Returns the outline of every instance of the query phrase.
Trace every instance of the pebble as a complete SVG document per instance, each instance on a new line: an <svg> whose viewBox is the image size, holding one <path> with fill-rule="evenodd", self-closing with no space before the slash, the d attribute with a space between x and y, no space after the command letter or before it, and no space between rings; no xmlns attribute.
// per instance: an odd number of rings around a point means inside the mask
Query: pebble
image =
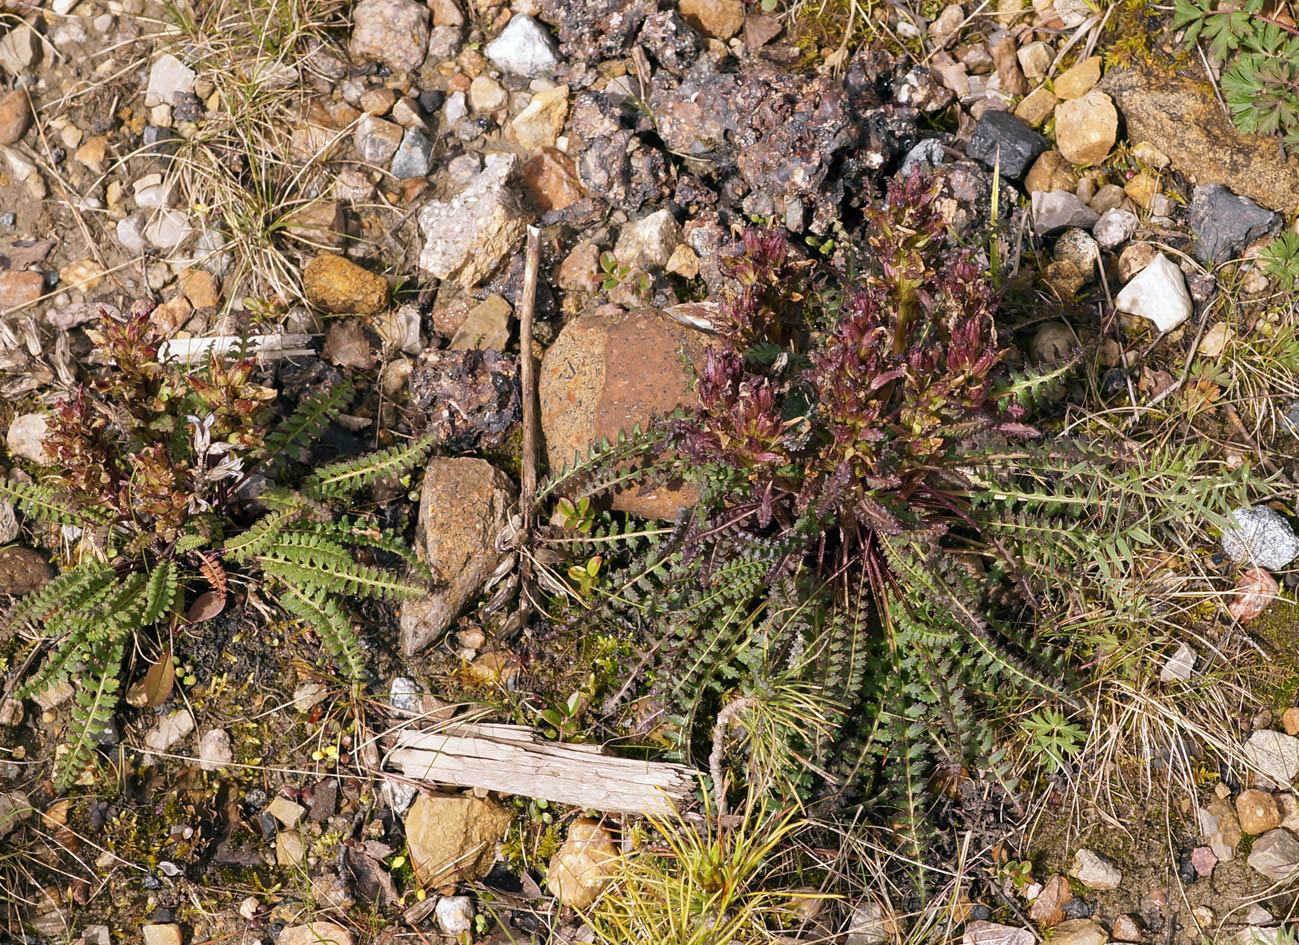
<svg viewBox="0 0 1299 945"><path fill-rule="evenodd" d="M1091 91L1079 98L1062 102L1055 110L1056 147L1066 159L1077 165L1099 165L1104 161L1115 142L1118 128L1118 114L1111 99L1101 91Z"/></svg>
<svg viewBox="0 0 1299 945"><path fill-rule="evenodd" d="M1079 179L1073 167L1057 150L1052 149L1045 152L1035 160L1024 181L1024 189L1030 194L1040 191L1044 192L1061 191L1075 192L1079 185Z"/></svg>
<svg viewBox="0 0 1299 945"><path fill-rule="evenodd" d="M1048 43L1041 41L1035 41L1018 48L1017 57L1023 73L1027 78L1035 79L1044 77L1054 58L1054 51ZM1056 94L1048 92L1055 99Z"/></svg>
<svg viewBox="0 0 1299 945"><path fill-rule="evenodd" d="M1118 262L1118 272L1121 281L1126 282L1150 264L1158 254L1158 250L1150 244L1142 242L1129 245L1124 248L1120 254Z"/></svg>
<svg viewBox="0 0 1299 945"><path fill-rule="evenodd" d="M396 310L378 317L374 324L375 330L386 343L406 354L417 355L423 351L424 345L420 335L421 321L418 307L408 304L400 306Z"/></svg>
<svg viewBox="0 0 1299 945"><path fill-rule="evenodd" d="M510 338L509 324L512 314L511 306L500 294L493 294L470 310L462 324L457 328L448 346L450 350L466 350L471 349L504 351Z"/></svg>
<svg viewBox="0 0 1299 945"><path fill-rule="evenodd" d="M1282 882L1292 879L1299 866L1299 841L1289 832L1281 828L1275 828L1257 838L1253 844L1246 862L1251 868L1275 882Z"/></svg>
<svg viewBox="0 0 1299 945"><path fill-rule="evenodd" d="M22 723L25 711L21 700L11 698L7 698L0 702L0 726L15 726Z"/></svg>
<svg viewBox="0 0 1299 945"><path fill-rule="evenodd" d="M567 838L551 859L546 880L547 887L560 901L563 906L584 910L592 904L608 882L617 864L618 854L609 832L596 821L584 818L571 823Z"/></svg>
<svg viewBox="0 0 1299 945"><path fill-rule="evenodd" d="M960 29L965 19L965 12L962 6L958 4L947 4L929 26L928 31L935 47L940 48L951 45L958 38Z"/></svg>
<svg viewBox="0 0 1299 945"><path fill-rule="evenodd" d="M1129 281L1117 295L1115 305L1117 310L1146 318L1154 323L1161 332L1171 331L1190 317L1193 307L1182 271L1164 254L1158 253L1154 260Z"/></svg>
<svg viewBox="0 0 1299 945"><path fill-rule="evenodd" d="M888 906L880 903L871 897L854 906L849 916L843 939L843 945L885 945L900 939L903 927L894 911Z"/></svg>
<svg viewBox="0 0 1299 945"><path fill-rule="evenodd" d="M419 258L420 267L441 280L455 279L464 288L471 288L492 271L503 257L523 235L530 217L522 208L508 183L518 160L513 154L494 153L487 156L485 167L469 184L465 190L448 201L432 200L420 210L417 219L426 241Z"/></svg>
<svg viewBox="0 0 1299 945"><path fill-rule="evenodd" d="M1064 921L1056 927L1050 940L1053 945L1105 945L1109 940L1109 935L1100 924L1089 918L1078 918Z"/></svg>
<svg viewBox="0 0 1299 945"><path fill-rule="evenodd" d="M1100 216L1093 226L1092 232L1100 247L1106 250L1112 250L1128 241L1136 231L1139 222L1137 216L1129 211L1121 209L1105 209ZM1093 210L1097 210L1094 200L1091 206Z"/></svg>
<svg viewBox="0 0 1299 945"><path fill-rule="evenodd" d="M0 310L15 309L32 303L41 298L45 290L45 278L41 272L6 270L0 273Z"/></svg>
<svg viewBox="0 0 1299 945"><path fill-rule="evenodd" d="M1146 172L1140 172L1132 177L1124 186L1124 193L1143 209L1150 209L1153 198L1159 193L1159 180Z"/></svg>
<svg viewBox="0 0 1299 945"><path fill-rule="evenodd" d="M193 716L187 709L178 709L160 719L158 723L144 735L143 742L145 749L151 752L163 752L170 748L194 730L195 724Z"/></svg>
<svg viewBox="0 0 1299 945"><path fill-rule="evenodd" d="M1015 107L1014 114L1032 126L1040 126L1050 118L1059 102L1057 96L1045 87L1041 87L1028 95Z"/></svg>
<svg viewBox="0 0 1299 945"><path fill-rule="evenodd" d="M584 198L585 192L582 187L576 167L570 157L554 148L545 147L535 151L524 166L522 176L525 189L533 204L543 212L562 210Z"/></svg>
<svg viewBox="0 0 1299 945"><path fill-rule="evenodd" d="M1197 846L1191 850L1190 860L1193 868L1199 878L1206 878L1210 877L1218 861L1218 857L1210 846Z"/></svg>
<svg viewBox="0 0 1299 945"><path fill-rule="evenodd" d="M160 105L173 105L176 94L193 94L196 73L173 55L169 53L159 57L152 65L145 94L144 107L151 108Z"/></svg>
<svg viewBox="0 0 1299 945"><path fill-rule="evenodd" d="M519 146L528 150L553 147L562 131L568 112L568 86L562 85L542 91L534 95L529 103L511 122L510 127Z"/></svg>
<svg viewBox="0 0 1299 945"><path fill-rule="evenodd" d="M387 164L396 152L403 139L403 129L399 125L373 115L366 115L358 123L353 133L352 141L362 161L379 166Z"/></svg>
<svg viewBox="0 0 1299 945"><path fill-rule="evenodd" d="M1228 324L1224 322L1219 322L1212 325L1205 333L1197 349L1197 353L1203 356L1213 358L1222 354L1228 344L1234 337L1234 333Z"/></svg>
<svg viewBox="0 0 1299 945"><path fill-rule="evenodd" d="M1076 228L1069 228L1057 240L1054 255L1054 259L1071 265L1085 276L1086 281L1090 281L1093 276L1095 268L1100 259L1098 243L1091 235L1084 230Z"/></svg>
<svg viewBox="0 0 1299 945"><path fill-rule="evenodd" d="M285 830L276 833L276 861L279 866L292 867L301 864L306 858L306 844L300 833L294 830Z"/></svg>
<svg viewBox="0 0 1299 945"><path fill-rule="evenodd" d="M234 763L230 737L224 729L214 728L204 733L200 740L198 751L200 768L205 771L218 771Z"/></svg>
<svg viewBox="0 0 1299 945"><path fill-rule="evenodd" d="M397 71L413 71L419 68L427 55L430 37L429 26L429 12L426 6L413 0L361 0L352 11L353 30L349 46L350 55L356 60L377 60Z"/></svg>
<svg viewBox="0 0 1299 945"><path fill-rule="evenodd" d="M397 676L392 681L390 685L389 705L396 713L407 715L417 712L420 704L421 690L417 682L409 677Z"/></svg>
<svg viewBox="0 0 1299 945"><path fill-rule="evenodd" d="M1081 98L1099 82L1101 73L1101 56L1092 56L1077 63L1062 73L1054 80L1053 87L1054 93L1060 98L1066 100Z"/></svg>
<svg viewBox="0 0 1299 945"><path fill-rule="evenodd" d="M1068 227L1091 227L1098 219L1098 215L1085 204L1074 194L1068 191L1058 190L1045 192L1041 191L1033 191L1031 197L1031 212L1034 230L1039 235L1046 235Z"/></svg>
<svg viewBox="0 0 1299 945"><path fill-rule="evenodd" d="M143 926L142 931L144 945L181 945L182 936L180 927L173 923L161 923L159 924L147 924Z"/></svg>
<svg viewBox="0 0 1299 945"><path fill-rule="evenodd" d="M1282 786L1288 786L1299 773L1299 738L1270 730L1261 730L1253 733L1243 746L1244 754L1251 767Z"/></svg>
<svg viewBox="0 0 1299 945"><path fill-rule="evenodd" d="M175 209L161 209L151 216L143 230L144 238L157 249L168 251L173 250L187 239L193 232L193 227L189 224L187 216L183 211Z"/></svg>
<svg viewBox="0 0 1299 945"><path fill-rule="evenodd" d="M435 26L430 32L427 54L430 62L442 62L453 58L458 54L462 37L462 31L459 27L451 26Z"/></svg>
<svg viewBox="0 0 1299 945"><path fill-rule="evenodd" d="M19 141L30 127L32 115L26 91L20 89L12 92L0 99L0 145L12 145Z"/></svg>
<svg viewBox="0 0 1299 945"><path fill-rule="evenodd" d="M316 921L309 924L286 926L276 940L276 945L353 945L353 936L348 930L332 922L324 921Z"/></svg>
<svg viewBox="0 0 1299 945"><path fill-rule="evenodd" d="M1183 641L1178 648L1166 661L1161 669L1159 677L1161 682L1186 681L1191 677L1197 657L1195 651Z"/></svg>
<svg viewBox="0 0 1299 945"><path fill-rule="evenodd" d="M423 178L428 174L432 161L433 143L427 136L415 128L409 128L405 132L393 157L390 169L391 175L400 180Z"/></svg>
<svg viewBox="0 0 1299 945"><path fill-rule="evenodd" d="M1169 156L1147 141L1140 141L1132 149L1132 155L1140 164L1149 166L1159 170L1168 168L1171 162Z"/></svg>
<svg viewBox="0 0 1299 945"><path fill-rule="evenodd" d="M303 291L307 301L320 310L332 314L350 314L373 315L387 307L389 290L386 280L339 255L331 253L320 253L309 262L303 272Z"/></svg>
<svg viewBox="0 0 1299 945"><path fill-rule="evenodd" d="M1234 509L1228 516L1235 525L1224 530L1221 539L1223 551L1234 564L1249 563L1268 570L1281 570L1299 554L1299 538L1295 535L1288 519L1280 513L1264 505Z"/></svg>
<svg viewBox="0 0 1299 945"><path fill-rule="evenodd" d="M615 245L614 254L620 264L635 269L661 268L666 265L676 247L681 241L682 229L668 209L662 209L624 226Z"/></svg>
<svg viewBox="0 0 1299 945"><path fill-rule="evenodd" d="M1020 180L1029 169L1036 157L1048 148L1048 142L1022 119L1009 112L990 109L979 120L967 149L968 155L991 169L1000 160L1000 173L1005 179Z"/></svg>
<svg viewBox="0 0 1299 945"><path fill-rule="evenodd" d="M39 57L41 42L38 34L27 23L19 23L0 38L0 64L13 75L17 76L33 65Z"/></svg>
<svg viewBox="0 0 1299 945"><path fill-rule="evenodd" d="M0 550L0 593L22 596L38 589L50 581L54 575L53 569L38 552L31 549L17 546L10 546Z"/></svg>
<svg viewBox="0 0 1299 945"><path fill-rule="evenodd" d="M1122 208L1127 198L1123 188L1116 184L1106 184L1099 186L1087 201L1089 206L1098 213L1103 215L1109 210Z"/></svg>
<svg viewBox="0 0 1299 945"><path fill-rule="evenodd" d="M41 465L49 465L53 460L45 451L43 442L48 430L48 423L45 413L27 413L15 417L9 427L6 437L6 444L9 452L16 457Z"/></svg>
<svg viewBox="0 0 1299 945"><path fill-rule="evenodd" d="M1282 714L1282 723L1285 730L1286 734L1292 736L1299 735L1299 707L1288 707Z"/></svg>
<svg viewBox="0 0 1299 945"><path fill-rule="evenodd" d="M1032 930L1004 925L984 920L975 920L966 924L962 938L962 945L1034 945L1039 940Z"/></svg>
<svg viewBox="0 0 1299 945"><path fill-rule="evenodd" d="M435 915L439 927L444 934L458 938L472 931L475 912L472 900L467 896L444 896L439 899L435 908Z"/></svg>
<svg viewBox="0 0 1299 945"><path fill-rule="evenodd" d="M1279 826L1281 822L1281 815L1275 798L1269 793L1256 789L1249 789L1240 793L1236 799L1236 811L1242 831L1247 834L1257 835L1262 834Z"/></svg>
<svg viewBox="0 0 1299 945"><path fill-rule="evenodd" d="M94 259L86 258L68 264L59 271L59 280L67 286L83 293L91 292L102 282L106 275L105 271Z"/></svg>
<svg viewBox="0 0 1299 945"><path fill-rule="evenodd" d="M486 75L479 75L471 81L467 94L469 106L476 113L493 111L505 105L508 98L508 94L501 84Z"/></svg>
<svg viewBox="0 0 1299 945"><path fill-rule="evenodd" d="M375 88L368 90L361 95L358 101L359 107L367 113L380 117L389 113L396 101L396 94L392 89L384 88Z"/></svg>
<svg viewBox="0 0 1299 945"><path fill-rule="evenodd" d="M552 74L559 61L554 40L549 31L531 16L521 14L512 17L500 35L485 47L484 54L498 67L510 73L527 77L534 77Z"/></svg>
<svg viewBox="0 0 1299 945"><path fill-rule="evenodd" d="M292 801L285 797L278 795L267 804L266 811L287 828L294 828L306 811L305 807Z"/></svg>
<svg viewBox="0 0 1299 945"><path fill-rule="evenodd" d="M736 35L744 25L745 10L743 0L680 0L678 10L688 23L706 35L725 41Z"/></svg>
<svg viewBox="0 0 1299 945"><path fill-rule="evenodd" d="M1117 915L1112 924L1112 931L1114 939L1119 942L1141 942L1141 925L1135 917L1129 914L1124 913Z"/></svg>
<svg viewBox="0 0 1299 945"><path fill-rule="evenodd" d="M1080 848L1075 854L1069 870L1068 875L1078 880L1089 888L1097 890L1106 890L1118 888L1122 881L1122 871L1109 859L1086 848Z"/></svg>
<svg viewBox="0 0 1299 945"><path fill-rule="evenodd" d="M1283 225L1280 215L1264 208L1247 198L1238 196L1219 184L1199 185L1194 189L1187 216L1195 241L1192 251L1198 261L1208 264L1218 264L1235 257L1250 243L1264 236L1275 234Z"/></svg>

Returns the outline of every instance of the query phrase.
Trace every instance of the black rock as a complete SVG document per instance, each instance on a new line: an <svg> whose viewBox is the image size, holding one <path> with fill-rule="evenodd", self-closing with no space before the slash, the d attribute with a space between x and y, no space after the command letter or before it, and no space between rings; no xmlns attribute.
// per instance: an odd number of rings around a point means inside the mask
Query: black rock
<svg viewBox="0 0 1299 945"><path fill-rule="evenodd" d="M1264 235L1277 232L1283 222L1278 214L1260 206L1247 198L1238 196L1220 184L1200 185L1194 191L1188 214L1189 224L1196 238L1193 247L1193 255L1203 263L1220 263L1237 255L1245 246Z"/></svg>
<svg viewBox="0 0 1299 945"><path fill-rule="evenodd" d="M1190 885L1198 881L1199 875L1193 864L1190 851L1186 851L1179 859L1178 868L1178 873L1179 877L1184 884Z"/></svg>
<svg viewBox="0 0 1299 945"><path fill-rule="evenodd" d="M1048 142L1043 136L1033 130L1026 122L1009 112L989 109L979 120L967 149L968 155L991 168L995 166L1000 154L1000 171L1003 176L1016 180L1022 179L1038 156L1048 148Z"/></svg>
<svg viewBox="0 0 1299 945"><path fill-rule="evenodd" d="M434 114L440 111L446 99L446 94L444 90L430 89L419 92L418 98L419 105L426 114Z"/></svg>
<svg viewBox="0 0 1299 945"><path fill-rule="evenodd" d="M1088 918L1093 914L1094 908L1092 904L1081 898L1074 898L1065 903L1061 906L1061 910L1068 919L1081 919Z"/></svg>
<svg viewBox="0 0 1299 945"><path fill-rule="evenodd" d="M986 921L990 920L992 914L990 909L985 905L976 903L970 907L969 914L969 919L973 921Z"/></svg>
<svg viewBox="0 0 1299 945"><path fill-rule="evenodd" d="M1107 371L1102 379L1101 390L1102 397L1109 398L1125 390L1127 385L1128 373L1124 368L1116 367Z"/></svg>

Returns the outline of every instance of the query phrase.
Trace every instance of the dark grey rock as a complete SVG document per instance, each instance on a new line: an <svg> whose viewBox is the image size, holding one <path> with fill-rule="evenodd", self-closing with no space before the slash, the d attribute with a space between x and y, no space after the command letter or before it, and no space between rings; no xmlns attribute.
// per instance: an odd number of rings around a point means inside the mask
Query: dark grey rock
<svg viewBox="0 0 1299 945"><path fill-rule="evenodd" d="M1069 227L1080 227L1089 228L1098 221L1098 215L1085 204L1073 193L1066 191L1036 191L1031 196L1031 212L1034 230L1039 235L1045 235Z"/></svg>
<svg viewBox="0 0 1299 945"><path fill-rule="evenodd" d="M997 110L989 110L979 119L967 150L968 155L991 168L996 164L999 156L1001 172L1006 178L1017 180L1022 179L1038 156L1048 148L1048 141L1021 119L1009 112Z"/></svg>
<svg viewBox="0 0 1299 945"><path fill-rule="evenodd" d="M1265 235L1277 232L1281 227L1282 219L1279 214L1264 208L1247 198L1238 196L1219 184L1196 186L1188 212L1189 224L1196 238L1192 252L1201 263L1217 264L1234 257L1251 242Z"/></svg>
<svg viewBox="0 0 1299 945"><path fill-rule="evenodd" d="M428 175L432 160L432 143L429 138L415 128L406 130L392 160L391 173L397 179L419 178Z"/></svg>

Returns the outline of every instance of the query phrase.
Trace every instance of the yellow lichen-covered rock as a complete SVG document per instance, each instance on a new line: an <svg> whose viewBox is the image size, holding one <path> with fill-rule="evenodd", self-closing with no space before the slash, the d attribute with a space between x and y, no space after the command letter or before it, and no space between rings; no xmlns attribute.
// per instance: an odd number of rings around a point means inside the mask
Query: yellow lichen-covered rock
<svg viewBox="0 0 1299 945"><path fill-rule="evenodd" d="M314 306L331 314L374 314L384 309L388 302L388 284L382 277L365 269L338 255L330 253L321 253L310 261L303 272L303 290L307 300Z"/></svg>
<svg viewBox="0 0 1299 945"><path fill-rule="evenodd" d="M419 881L426 887L437 887L460 881L471 881L485 877L490 871L495 858L496 844L505 834L512 820L511 813L497 802L467 794L458 795L420 794L406 815L405 828L412 866Z"/></svg>

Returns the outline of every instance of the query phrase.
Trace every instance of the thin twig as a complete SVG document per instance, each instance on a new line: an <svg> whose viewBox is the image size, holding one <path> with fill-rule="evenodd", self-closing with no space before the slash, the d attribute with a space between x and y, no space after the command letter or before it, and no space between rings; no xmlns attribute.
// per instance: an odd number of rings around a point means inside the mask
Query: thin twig
<svg viewBox="0 0 1299 945"><path fill-rule="evenodd" d="M525 540L531 529L537 478L537 420L536 385L532 346L533 327L540 254L540 229L534 225L527 228L527 245L523 288L520 306L520 340L523 442L522 451L521 504Z"/></svg>

